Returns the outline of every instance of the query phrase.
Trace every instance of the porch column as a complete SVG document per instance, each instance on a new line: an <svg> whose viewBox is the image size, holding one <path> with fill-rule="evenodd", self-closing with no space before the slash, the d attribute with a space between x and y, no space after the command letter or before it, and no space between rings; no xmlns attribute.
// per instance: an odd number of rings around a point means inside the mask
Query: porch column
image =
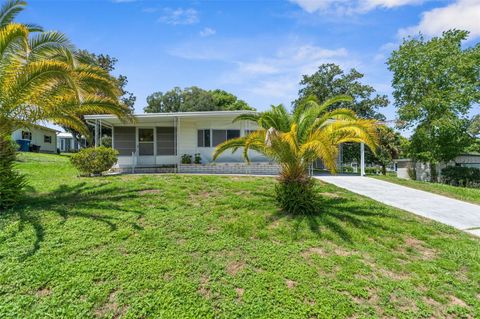
<svg viewBox="0 0 480 319"><path fill-rule="evenodd" d="M365 147L364 143L361 143L360 147L361 157L360 163L361 173L360 175L363 176L365 176Z"/></svg>
<svg viewBox="0 0 480 319"><path fill-rule="evenodd" d="M99 129L98 120L95 120L94 135L94 143L95 147L98 147L99 145Z"/></svg>

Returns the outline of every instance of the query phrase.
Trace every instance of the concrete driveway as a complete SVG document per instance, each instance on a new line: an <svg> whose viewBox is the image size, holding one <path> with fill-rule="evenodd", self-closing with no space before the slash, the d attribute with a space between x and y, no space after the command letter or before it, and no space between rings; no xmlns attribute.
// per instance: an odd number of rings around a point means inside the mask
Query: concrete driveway
<svg viewBox="0 0 480 319"><path fill-rule="evenodd" d="M367 177L353 176L316 176L318 179L337 186L386 204L446 224L475 235L480 236L480 206L453 199L439 195L395 184Z"/></svg>

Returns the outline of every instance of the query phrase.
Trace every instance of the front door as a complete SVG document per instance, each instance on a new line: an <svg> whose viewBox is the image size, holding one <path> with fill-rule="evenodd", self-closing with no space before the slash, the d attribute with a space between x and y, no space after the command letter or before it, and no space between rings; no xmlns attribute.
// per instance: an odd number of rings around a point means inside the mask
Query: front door
<svg viewBox="0 0 480 319"><path fill-rule="evenodd" d="M138 157L137 164L141 166L141 165L145 165L149 166L155 164L155 133L153 128L138 128Z"/></svg>

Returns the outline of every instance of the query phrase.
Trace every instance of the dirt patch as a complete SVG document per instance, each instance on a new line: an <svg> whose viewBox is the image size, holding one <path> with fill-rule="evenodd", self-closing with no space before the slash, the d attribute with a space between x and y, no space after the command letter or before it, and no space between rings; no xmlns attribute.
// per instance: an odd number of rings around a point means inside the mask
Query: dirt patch
<svg viewBox="0 0 480 319"><path fill-rule="evenodd" d="M237 300L240 301L241 301L245 291L243 288L238 288L239 287L235 288L235 289L237 296Z"/></svg>
<svg viewBox="0 0 480 319"><path fill-rule="evenodd" d="M426 247L424 242L415 238L409 237L404 240L405 245L413 249L422 255L422 259L429 260L433 259L437 256L437 251L434 249Z"/></svg>
<svg viewBox="0 0 480 319"><path fill-rule="evenodd" d="M100 307L95 310L95 316L98 317L103 317L108 314L113 313L113 318L118 318L122 316L126 311L126 307L124 306L119 306L117 302L117 296L116 298L117 293L118 292L114 291L112 292L111 292L106 303L105 303Z"/></svg>
<svg viewBox="0 0 480 319"><path fill-rule="evenodd" d="M400 309L402 312L411 311L417 312L418 310L415 299L410 299L405 296L398 296L394 294L390 296L390 302L394 304L396 308Z"/></svg>
<svg viewBox="0 0 480 319"><path fill-rule="evenodd" d="M246 265L243 261L235 261L228 264L227 269L228 274L232 276L234 276L236 275L244 269Z"/></svg>
<svg viewBox="0 0 480 319"><path fill-rule="evenodd" d="M207 276L202 276L200 280L200 285L198 291L199 294L208 299L211 295L211 291L209 287L209 277Z"/></svg>
<svg viewBox="0 0 480 319"><path fill-rule="evenodd" d="M319 247L312 247L302 252L301 254L304 258L308 258L312 256L312 255L316 255L324 257L328 255L324 249Z"/></svg>
<svg viewBox="0 0 480 319"><path fill-rule="evenodd" d="M354 254L354 252L343 249L343 248L338 247L334 249L334 253L339 256L350 256Z"/></svg>
<svg viewBox="0 0 480 319"><path fill-rule="evenodd" d="M44 287L42 288L38 290L37 289L36 296L39 297L45 297L50 295L51 294L51 290L48 288Z"/></svg>
<svg viewBox="0 0 480 319"><path fill-rule="evenodd" d="M460 299L455 296L450 296L451 304L454 305L460 306L463 307L468 307L468 306L464 301Z"/></svg>
<svg viewBox="0 0 480 319"><path fill-rule="evenodd" d="M159 194L161 191L157 189L147 189L139 191L139 195L155 194Z"/></svg>
<svg viewBox="0 0 480 319"><path fill-rule="evenodd" d="M285 282L288 288L290 289L294 288L297 284L297 282L292 280L286 279Z"/></svg>

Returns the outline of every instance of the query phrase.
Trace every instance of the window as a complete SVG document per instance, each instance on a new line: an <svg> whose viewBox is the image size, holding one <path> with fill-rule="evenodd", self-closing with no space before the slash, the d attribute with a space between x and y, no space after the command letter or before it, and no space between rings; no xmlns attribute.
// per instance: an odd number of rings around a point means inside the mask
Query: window
<svg viewBox="0 0 480 319"><path fill-rule="evenodd" d="M27 131L22 131L22 139L27 140L32 140L32 133Z"/></svg>
<svg viewBox="0 0 480 319"><path fill-rule="evenodd" d="M138 130L139 138L139 142L153 142L154 140L154 133L153 129L140 129Z"/></svg>
<svg viewBox="0 0 480 319"><path fill-rule="evenodd" d="M244 136L248 136L248 135L257 131L258 130L245 129L244 132Z"/></svg>
<svg viewBox="0 0 480 319"><path fill-rule="evenodd" d="M210 129L202 129L197 131L197 143L198 147L210 147L211 143L210 142L211 135L210 137Z"/></svg>
<svg viewBox="0 0 480 319"><path fill-rule="evenodd" d="M212 130L212 142L213 146L216 146L226 141L227 140L240 137L240 130Z"/></svg>
<svg viewBox="0 0 480 319"><path fill-rule="evenodd" d="M52 137L50 136L44 135L44 143L50 143L51 145L52 141Z"/></svg>

